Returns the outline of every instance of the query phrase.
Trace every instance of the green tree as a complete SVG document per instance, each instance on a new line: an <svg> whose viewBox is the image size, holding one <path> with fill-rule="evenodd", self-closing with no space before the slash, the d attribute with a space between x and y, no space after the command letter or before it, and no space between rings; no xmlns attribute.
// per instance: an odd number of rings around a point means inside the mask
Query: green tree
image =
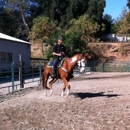
<svg viewBox="0 0 130 130"><path fill-rule="evenodd" d="M125 34L130 33L130 12L127 12L127 10L125 8L122 12L121 16L120 17L115 23L115 28L117 33L121 34Z"/></svg>
<svg viewBox="0 0 130 130"><path fill-rule="evenodd" d="M56 22L58 26L64 27L69 24L70 20L74 18L77 19L82 15L86 13L88 14L90 18L93 18L93 20L97 20L100 24L100 19L101 21L102 17L104 10L105 4L105 0L86 0L67 0L43 0L45 1L40 0L36 0L39 4L41 8L41 13L48 17L52 20Z"/></svg>
<svg viewBox="0 0 130 130"><path fill-rule="evenodd" d="M114 25L114 19L112 19L112 16L108 14L106 14L103 16L103 20L102 20L105 26L105 30L102 32L106 34L113 33L114 33L114 27L113 29Z"/></svg>
<svg viewBox="0 0 130 130"><path fill-rule="evenodd" d="M89 0L88 5L87 13L91 19L94 19L92 20L100 22L102 19L103 14L105 6L106 6L106 1L104 0Z"/></svg>
<svg viewBox="0 0 130 130"><path fill-rule="evenodd" d="M130 33L130 13L128 13L126 17L122 22L122 25L121 23L119 30L118 28L118 33L122 34L120 33L125 34L126 34Z"/></svg>
<svg viewBox="0 0 130 130"><path fill-rule="evenodd" d="M85 42L87 43L88 42L94 42L95 40L95 33L99 30L100 26L99 27L98 23L95 22L90 19L89 19L88 15L85 14L85 15L80 16L79 19L72 19L70 22L70 26L68 30L67 29L66 33L74 32L77 33L81 35L81 39Z"/></svg>
<svg viewBox="0 0 130 130"><path fill-rule="evenodd" d="M88 51L86 49L87 43L81 39L81 35L78 33L74 32L70 32L65 35L64 45L66 46L67 50L66 51L66 55L70 57L71 56L78 53L85 53Z"/></svg>
<svg viewBox="0 0 130 130"><path fill-rule="evenodd" d="M36 0L40 6L42 8L38 8L40 9L42 14L48 17L52 20L54 20L58 27L59 25L63 27L67 24L68 24L71 19L73 18L77 18L84 13L85 13L87 5L87 1L85 0L69 0L71 1L67 0L43 0L45 1L40 0Z"/></svg>
<svg viewBox="0 0 130 130"><path fill-rule="evenodd" d="M130 0L127 0L127 2L126 6L130 9Z"/></svg>
<svg viewBox="0 0 130 130"><path fill-rule="evenodd" d="M36 43L37 44L41 44L42 54L43 52L43 44L45 45L47 44L49 39L59 31L60 31L60 28L56 27L55 23L51 22L48 17L40 16L39 16L33 20L33 26L30 33L29 32L29 37L30 41L34 44Z"/></svg>
<svg viewBox="0 0 130 130"><path fill-rule="evenodd" d="M14 13L14 15L17 15L17 21L19 18L19 23L16 24L19 24L18 29L18 31L22 33L24 31L25 34L28 35L29 31L30 30L27 22L26 21L26 16L25 18L26 13L29 8L29 1L27 0L8 0L8 6L6 8L7 12L9 13L13 12L11 13ZM21 21L22 19L22 23Z"/></svg>
<svg viewBox="0 0 130 130"><path fill-rule="evenodd" d="M3 3L1 1L0 6L0 15L1 13L0 17L1 17L0 21L1 27L2 32L12 36L14 36L21 39L26 40L28 40L28 34L32 25L32 18L33 18L36 11L36 7L34 3L30 2L32 0L9 0ZM4 31L4 26L3 28L2 23L6 28L7 26L9 31ZM6 17L4 17L4 14L6 14ZM5 20L6 22L4 25Z"/></svg>

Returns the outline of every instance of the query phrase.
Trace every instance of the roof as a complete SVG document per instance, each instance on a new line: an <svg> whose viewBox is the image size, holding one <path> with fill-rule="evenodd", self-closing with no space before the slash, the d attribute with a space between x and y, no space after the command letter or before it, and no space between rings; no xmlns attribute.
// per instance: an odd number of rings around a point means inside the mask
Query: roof
<svg viewBox="0 0 130 130"><path fill-rule="evenodd" d="M10 36L2 33L0 33L0 39L3 39L13 41L22 43L31 44L30 42L24 41Z"/></svg>

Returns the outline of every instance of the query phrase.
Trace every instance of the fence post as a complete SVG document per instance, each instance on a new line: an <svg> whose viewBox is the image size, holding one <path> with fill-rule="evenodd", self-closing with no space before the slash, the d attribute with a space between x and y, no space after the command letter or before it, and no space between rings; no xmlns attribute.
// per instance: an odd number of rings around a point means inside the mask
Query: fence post
<svg viewBox="0 0 130 130"><path fill-rule="evenodd" d="M129 62L127 62L127 64L126 71L129 72Z"/></svg>
<svg viewBox="0 0 130 130"><path fill-rule="evenodd" d="M98 71L96 69L96 64L94 60L94 70L93 68L94 72Z"/></svg>
<svg viewBox="0 0 130 130"><path fill-rule="evenodd" d="M40 77L39 86L41 84L41 80L42 72L42 65L40 61L39 66L39 79Z"/></svg>
<svg viewBox="0 0 130 130"><path fill-rule="evenodd" d="M104 61L102 67L103 73L104 71Z"/></svg>
<svg viewBox="0 0 130 130"><path fill-rule="evenodd" d="M33 62L32 67L32 81L34 81L34 66L35 64Z"/></svg>
<svg viewBox="0 0 130 130"><path fill-rule="evenodd" d="M20 75L20 88L24 88L24 62L20 61L20 69L19 67Z"/></svg>
<svg viewBox="0 0 130 130"><path fill-rule="evenodd" d="M116 61L115 63L115 71L116 69Z"/></svg>
<svg viewBox="0 0 130 130"><path fill-rule="evenodd" d="M11 75L12 87L12 93L14 90L14 61L11 65Z"/></svg>

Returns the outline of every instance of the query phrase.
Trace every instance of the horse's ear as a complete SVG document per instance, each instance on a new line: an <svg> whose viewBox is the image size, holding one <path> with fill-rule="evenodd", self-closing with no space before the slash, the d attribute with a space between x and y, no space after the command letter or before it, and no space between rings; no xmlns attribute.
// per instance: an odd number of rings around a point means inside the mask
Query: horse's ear
<svg viewBox="0 0 130 130"><path fill-rule="evenodd" d="M83 55L86 57L88 57L89 54L87 53Z"/></svg>
<svg viewBox="0 0 130 130"><path fill-rule="evenodd" d="M86 52L85 57L90 59L92 56L91 54L87 53Z"/></svg>

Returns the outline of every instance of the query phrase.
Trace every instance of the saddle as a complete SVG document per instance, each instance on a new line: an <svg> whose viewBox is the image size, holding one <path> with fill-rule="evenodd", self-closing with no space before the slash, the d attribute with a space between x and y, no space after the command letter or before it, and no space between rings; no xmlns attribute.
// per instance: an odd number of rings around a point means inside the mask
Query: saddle
<svg viewBox="0 0 130 130"><path fill-rule="evenodd" d="M63 63L66 58L65 56L60 62L59 60L58 67L59 69L61 67ZM53 68L54 60L51 61L50 60L47 66L49 68Z"/></svg>
<svg viewBox="0 0 130 130"><path fill-rule="evenodd" d="M66 58L67 57L64 58L60 61L58 62L57 69L57 76L60 80L60 74L59 76L58 68L62 67L62 65L64 61ZM54 60L53 60L49 62L48 61L47 68L53 68L54 62Z"/></svg>

